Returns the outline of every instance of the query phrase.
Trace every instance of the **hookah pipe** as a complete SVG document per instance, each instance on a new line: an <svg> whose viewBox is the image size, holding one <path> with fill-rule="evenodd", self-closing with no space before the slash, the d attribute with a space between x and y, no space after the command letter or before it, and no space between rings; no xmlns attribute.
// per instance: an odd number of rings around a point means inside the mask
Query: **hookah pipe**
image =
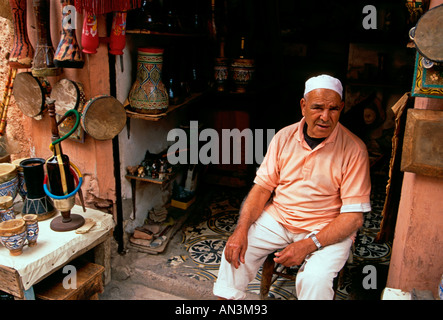
<svg viewBox="0 0 443 320"><path fill-rule="evenodd" d="M81 173L77 166L70 162L68 156L63 154L61 148L61 142L70 136L77 128L80 121L80 117L78 111L74 109L68 110L57 124L55 116L55 100L47 98L47 101L49 114L51 118L52 142L49 147L54 154L54 156L47 159L46 164L48 175L45 176L43 188L45 192L53 201L55 207L61 211L61 217L54 218L51 224L51 228L55 231L68 231L76 229L82 226L85 222L84 218L80 215L71 213L70 211L74 205L74 196L78 192L81 201L84 213L86 211L82 193L80 188L83 182L83 178ZM67 134L60 139L57 127L71 114L76 115L76 122L72 129ZM49 182L59 190L49 190L47 184L51 172L52 174L52 182L50 177ZM74 190L70 192L73 188L73 179L77 184ZM69 170L67 170L66 165L69 165ZM53 193L63 193L57 195Z"/></svg>

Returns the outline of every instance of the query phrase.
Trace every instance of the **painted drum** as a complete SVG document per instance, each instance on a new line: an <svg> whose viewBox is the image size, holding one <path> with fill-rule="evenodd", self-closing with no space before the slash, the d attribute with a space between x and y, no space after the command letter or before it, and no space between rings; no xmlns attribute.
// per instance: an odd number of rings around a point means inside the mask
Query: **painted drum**
<svg viewBox="0 0 443 320"><path fill-rule="evenodd" d="M112 139L121 132L126 124L126 112L122 104L114 97L106 95L100 95L88 100L85 105L81 117L81 124L86 133L95 139L100 140L107 140Z"/></svg>
<svg viewBox="0 0 443 320"><path fill-rule="evenodd" d="M16 101L17 105L24 115L31 117L35 117L41 114L45 106L46 97L48 97L52 89L50 83L43 77L35 77L29 72L21 72L23 73L18 73L15 79L13 89L13 94Z"/></svg>
<svg viewBox="0 0 443 320"><path fill-rule="evenodd" d="M77 110L81 115L86 100L83 87L81 83L67 79L62 79L53 86L50 97L55 100L55 109L57 122L59 122L66 112L72 109ZM60 136L63 136L69 133L74 126L76 121L75 115L71 114L58 126ZM84 142L84 131L80 125L75 132L68 137L71 139L78 142Z"/></svg>

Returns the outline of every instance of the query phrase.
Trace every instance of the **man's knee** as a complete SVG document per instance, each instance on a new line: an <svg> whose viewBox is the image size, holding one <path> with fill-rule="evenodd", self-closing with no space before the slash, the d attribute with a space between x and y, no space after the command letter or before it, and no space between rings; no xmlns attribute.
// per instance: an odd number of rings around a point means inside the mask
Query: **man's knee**
<svg viewBox="0 0 443 320"><path fill-rule="evenodd" d="M318 273L306 271L302 271L297 274L296 283L297 295L298 299L303 300L328 300L332 299L334 294L333 287L334 274L328 273Z"/></svg>

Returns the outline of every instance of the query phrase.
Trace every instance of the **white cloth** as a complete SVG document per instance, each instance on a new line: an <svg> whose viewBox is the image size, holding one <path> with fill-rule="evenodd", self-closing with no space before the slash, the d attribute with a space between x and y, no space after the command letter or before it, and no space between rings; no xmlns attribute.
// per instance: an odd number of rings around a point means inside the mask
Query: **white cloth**
<svg viewBox="0 0 443 320"><path fill-rule="evenodd" d="M303 233L295 234L288 231L271 216L265 211L256 222L251 226L248 236L248 247L245 257L245 264L241 264L239 268L235 269L232 265L228 263L223 255L216 283L214 284L213 293L216 296L228 299L244 299L246 295L245 291L249 283L253 280L268 254L283 248L294 242L307 238L312 233ZM297 298L300 300L330 300L334 297L333 286L333 280L347 261L352 243L352 239L348 238L343 241L333 245L327 246L320 250L316 251L307 258L297 274L296 281L296 286Z"/></svg>
<svg viewBox="0 0 443 320"><path fill-rule="evenodd" d="M75 231L59 232L53 231L50 227L50 223L53 218L39 222L39 234L36 246L32 247L25 246L21 255L17 256L11 256L8 249L0 245L0 264L17 270L22 280L24 290L27 290L42 277L66 263L74 255L79 251L89 246L102 236L111 230L115 225L112 215L96 210L87 208L85 213L80 206L75 205L70 212L81 215L85 218L92 218L97 224L84 234L76 234ZM60 215L59 212L54 218Z"/></svg>
<svg viewBox="0 0 443 320"><path fill-rule="evenodd" d="M333 90L339 94L342 99L343 92L343 88L341 82L337 79L328 75L321 75L319 76L313 77L307 80L305 84L305 89L304 93L305 95L311 91L317 89L328 89Z"/></svg>

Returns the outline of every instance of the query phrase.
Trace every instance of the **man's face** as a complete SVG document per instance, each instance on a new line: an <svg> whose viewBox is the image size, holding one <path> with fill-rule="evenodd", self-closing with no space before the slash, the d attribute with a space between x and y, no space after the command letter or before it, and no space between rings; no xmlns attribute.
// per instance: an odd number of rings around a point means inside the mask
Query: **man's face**
<svg viewBox="0 0 443 320"><path fill-rule="evenodd" d="M338 122L342 110L344 106L339 94L333 90L327 89L316 89L307 93L306 97L302 98L300 103L303 116L304 116L307 124L307 132L310 137L315 138L326 138L331 134Z"/></svg>

